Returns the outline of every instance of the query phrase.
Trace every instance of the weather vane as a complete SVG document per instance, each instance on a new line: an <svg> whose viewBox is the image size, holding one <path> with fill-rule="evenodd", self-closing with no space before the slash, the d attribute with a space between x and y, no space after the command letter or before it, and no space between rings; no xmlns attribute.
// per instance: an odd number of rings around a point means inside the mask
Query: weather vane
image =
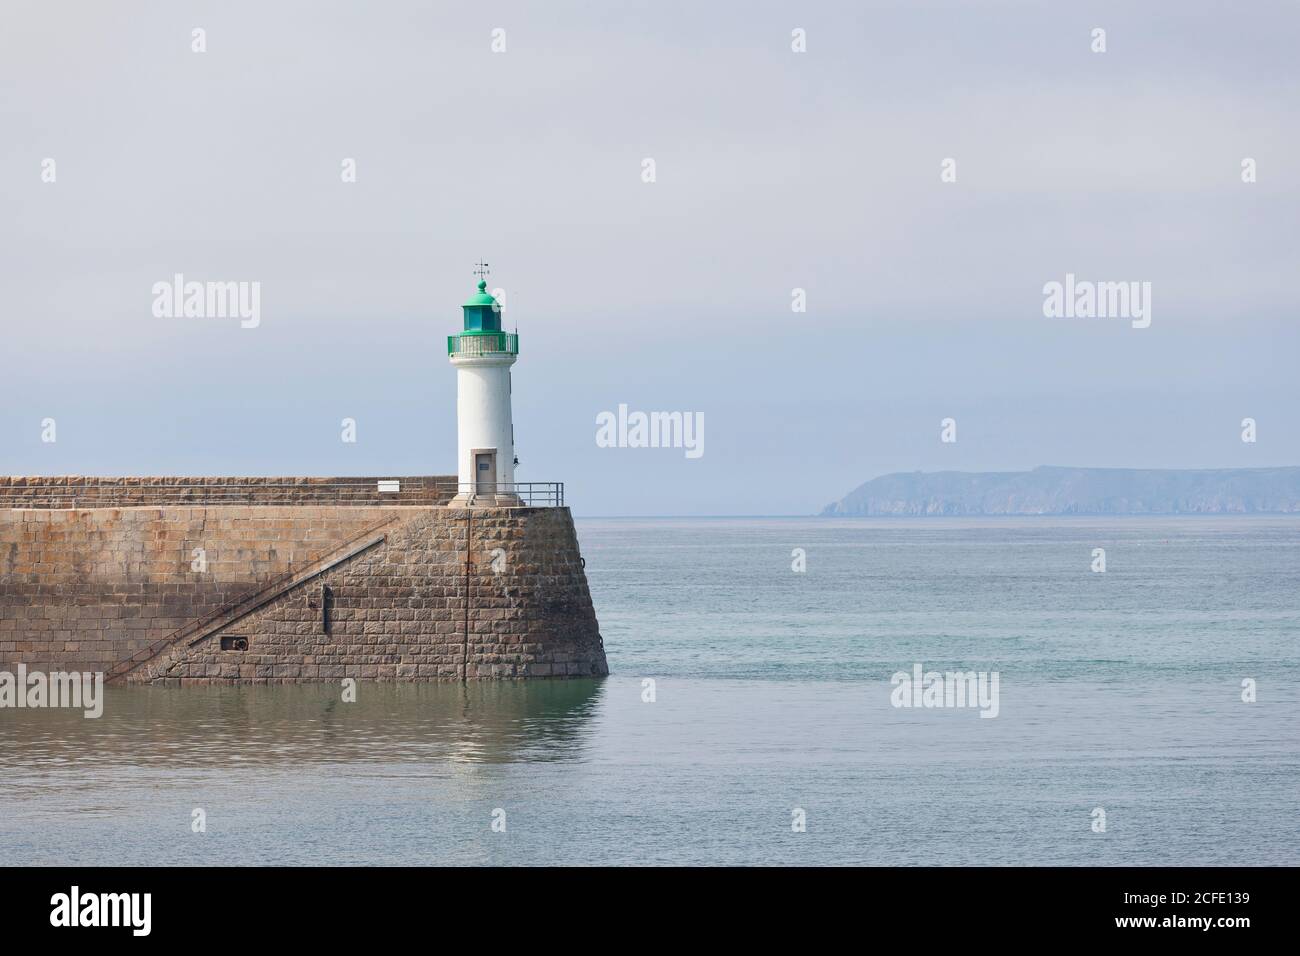
<svg viewBox="0 0 1300 956"><path fill-rule="evenodd" d="M485 280L489 273L489 264L481 260L476 265L473 273L482 280Z"/></svg>

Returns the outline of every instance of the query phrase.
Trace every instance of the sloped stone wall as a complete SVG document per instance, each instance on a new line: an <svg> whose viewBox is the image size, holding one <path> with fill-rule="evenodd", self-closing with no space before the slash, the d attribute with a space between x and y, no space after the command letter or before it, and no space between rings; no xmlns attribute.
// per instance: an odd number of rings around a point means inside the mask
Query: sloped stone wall
<svg viewBox="0 0 1300 956"><path fill-rule="evenodd" d="M256 612L189 647L179 647L132 672L127 680L196 683L239 681L272 683L353 679L397 681L480 678L599 676L609 672L571 517L567 508L539 509L420 509L393 527L385 541L284 594ZM247 650L222 649L222 637L246 639Z"/></svg>
<svg viewBox="0 0 1300 956"><path fill-rule="evenodd" d="M118 508L70 510L0 509L0 669L12 671L19 661L33 670L105 671L194 620L210 614L404 510L400 508L223 506L217 507ZM193 571L198 547L203 549L204 570Z"/></svg>

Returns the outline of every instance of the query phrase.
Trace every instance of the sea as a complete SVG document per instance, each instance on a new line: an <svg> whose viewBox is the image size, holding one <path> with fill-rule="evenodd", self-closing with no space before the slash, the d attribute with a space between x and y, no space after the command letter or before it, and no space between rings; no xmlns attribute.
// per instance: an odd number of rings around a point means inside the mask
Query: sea
<svg viewBox="0 0 1300 956"><path fill-rule="evenodd" d="M412 685L360 683L353 703L336 686L107 688L103 717L86 720L79 711L0 710L0 864L599 865L1300 865L1300 517L848 519L812 518L577 519L578 533L612 673L607 679ZM996 707L919 692L920 676L975 673L996 689Z"/></svg>

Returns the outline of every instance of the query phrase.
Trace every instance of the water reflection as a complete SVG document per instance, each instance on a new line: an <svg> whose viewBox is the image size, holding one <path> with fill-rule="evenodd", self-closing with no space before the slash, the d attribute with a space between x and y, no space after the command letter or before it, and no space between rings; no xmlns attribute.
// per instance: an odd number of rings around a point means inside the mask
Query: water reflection
<svg viewBox="0 0 1300 956"><path fill-rule="evenodd" d="M260 764L446 760L468 763L580 760L590 741L592 720L604 695L603 681L577 680L419 684L358 683L356 703L343 703L339 685L174 688L132 687L106 688L104 715L98 719L85 719L79 710L0 710L0 769L6 774L95 767L209 768Z"/></svg>

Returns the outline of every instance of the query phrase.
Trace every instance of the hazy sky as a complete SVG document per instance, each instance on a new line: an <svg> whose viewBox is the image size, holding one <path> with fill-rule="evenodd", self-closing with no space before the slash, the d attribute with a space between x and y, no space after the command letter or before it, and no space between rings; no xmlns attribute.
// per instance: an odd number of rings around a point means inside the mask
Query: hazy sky
<svg viewBox="0 0 1300 956"><path fill-rule="evenodd" d="M576 514L807 514L873 476L898 470L1029 468L1037 464L1176 467L1300 464L1297 235L1300 231L1300 9L1293 3L770 3L6 2L0 40L0 281L4 308L0 474L398 474L455 472L455 378L444 349L483 255L522 339L513 387L520 481L564 480ZM1042 286L1069 272L1085 280L1151 282L1153 322L1044 318ZM618 407L704 413L706 452L596 447L596 415ZM261 320L154 317L152 285L178 272L190 279L261 282ZM958 442L939 442L942 418L958 420ZM1239 441L1245 416L1258 420L1258 443ZM357 419L358 442L340 441L342 418ZM792 288L807 289L807 312L791 311ZM940 182L943 159L956 159L957 182ZM1242 183L1244 157L1256 159L1258 182ZM57 442L42 442L42 419L56 419ZM193 29L206 30L206 53L191 52ZM342 182L343 159L356 159L357 182ZM1106 53L1092 52L1094 27L1106 29ZM791 51L793 29L806 30L807 52ZM642 182L642 159L654 158L656 182ZM42 182L43 159L55 160L56 181Z"/></svg>

